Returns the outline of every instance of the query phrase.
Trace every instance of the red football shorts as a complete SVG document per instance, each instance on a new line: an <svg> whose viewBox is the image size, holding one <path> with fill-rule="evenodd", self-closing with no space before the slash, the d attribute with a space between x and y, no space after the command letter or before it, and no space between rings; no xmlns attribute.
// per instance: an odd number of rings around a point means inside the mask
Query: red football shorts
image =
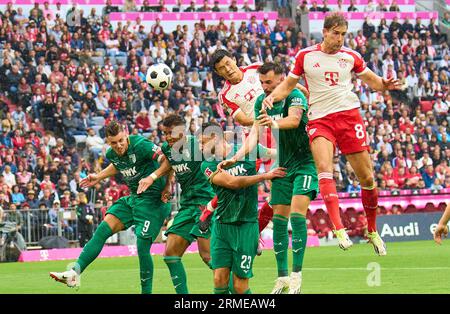
<svg viewBox="0 0 450 314"><path fill-rule="evenodd" d="M360 152L365 150L369 150L369 146L367 140L367 136L364 122L359 112L359 108L333 113L321 118L314 120L308 122L307 130L310 143L317 137L324 137L333 143L334 146L339 148L343 154L348 154Z"/></svg>

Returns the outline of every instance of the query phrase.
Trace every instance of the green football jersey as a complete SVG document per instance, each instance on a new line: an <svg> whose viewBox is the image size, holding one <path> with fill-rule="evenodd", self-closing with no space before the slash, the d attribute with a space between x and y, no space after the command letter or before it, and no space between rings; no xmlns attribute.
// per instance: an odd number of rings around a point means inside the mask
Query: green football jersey
<svg viewBox="0 0 450 314"><path fill-rule="evenodd" d="M235 190L216 185L211 182L215 193L218 197L218 206L215 212L216 221L223 223L233 223L254 222L258 222L258 193L256 184L243 189ZM223 170L234 176L249 176L256 175L256 161L251 158L251 161L248 157L243 160L239 161L231 167ZM217 167L220 162L215 160L207 160L202 162L201 169L202 172L210 181L217 171ZM262 157L268 150L259 144L258 149L258 155ZM231 158L238 151L239 146L235 145L233 149L227 158Z"/></svg>
<svg viewBox="0 0 450 314"><path fill-rule="evenodd" d="M190 205L206 205L214 196L214 192L210 184L201 171L202 155L197 138L193 136L186 136L186 141L182 147L170 147L166 141L162 146L162 151L167 158L173 169L177 180L181 187L181 191L180 204L182 209Z"/></svg>
<svg viewBox="0 0 450 314"><path fill-rule="evenodd" d="M113 149L109 148L105 156L123 176L125 183L130 189L132 194L136 194L140 180L148 176L157 169L160 167L157 161L156 162L160 148L149 140L144 137L137 135L130 135L128 138L129 144L127 152L122 156L117 155ZM159 178L142 194L154 196L161 193L165 185L165 178Z"/></svg>
<svg viewBox="0 0 450 314"><path fill-rule="evenodd" d="M267 113L274 121L282 119L288 116L289 108L294 107L300 107L303 111L302 117L299 125L297 128L284 130L281 129L271 130L277 142L277 157L278 166L287 168L289 174L291 170L305 162L313 159L309 143L309 139L306 130L306 126L308 122L307 113L308 109L307 100L303 93L299 89L294 89L284 100L274 103L273 108L267 110ZM266 95L262 94L256 101L255 106L255 119L260 115L260 111L262 107L262 103Z"/></svg>

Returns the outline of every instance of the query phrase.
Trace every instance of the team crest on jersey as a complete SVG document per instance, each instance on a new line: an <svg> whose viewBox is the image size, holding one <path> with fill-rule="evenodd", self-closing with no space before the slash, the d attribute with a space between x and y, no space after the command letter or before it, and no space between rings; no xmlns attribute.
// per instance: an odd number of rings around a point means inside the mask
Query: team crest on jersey
<svg viewBox="0 0 450 314"><path fill-rule="evenodd" d="M251 76L250 76L247 81L251 84L254 84L256 81L255 77Z"/></svg>
<svg viewBox="0 0 450 314"><path fill-rule="evenodd" d="M136 161L136 155L135 154L131 154L130 156L129 154L129 158L131 162L131 163L135 163Z"/></svg>
<svg viewBox="0 0 450 314"><path fill-rule="evenodd" d="M311 136L315 133L317 129L315 128L309 130L309 135Z"/></svg>
<svg viewBox="0 0 450 314"><path fill-rule="evenodd" d="M206 168L204 174L205 172L205 175L209 178L213 173L213 171L212 171L208 168Z"/></svg>
<svg viewBox="0 0 450 314"><path fill-rule="evenodd" d="M347 61L344 59L339 59L338 61L338 65L342 68L346 68L347 66Z"/></svg>

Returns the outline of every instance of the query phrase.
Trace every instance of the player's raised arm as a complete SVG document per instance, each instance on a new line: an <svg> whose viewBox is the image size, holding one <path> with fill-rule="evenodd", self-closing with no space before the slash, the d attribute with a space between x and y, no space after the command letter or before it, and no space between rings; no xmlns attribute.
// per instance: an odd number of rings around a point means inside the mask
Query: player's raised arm
<svg viewBox="0 0 450 314"><path fill-rule="evenodd" d="M80 181L80 187L90 187L94 186L99 182L107 178L114 176L118 173L118 171L112 163L111 164L107 166L107 167L97 174L90 174L85 178Z"/></svg>
<svg viewBox="0 0 450 314"><path fill-rule="evenodd" d="M271 94L264 99L263 104L264 108L269 108L270 110L273 106L273 103L276 102L280 101L288 96L296 86L298 82L298 79L294 78L291 76L287 76L282 82L282 83L275 88Z"/></svg>
<svg viewBox="0 0 450 314"><path fill-rule="evenodd" d="M252 126L254 121L253 120L253 119L247 116L244 112L240 111L234 116L235 121L236 121L243 126Z"/></svg>
<svg viewBox="0 0 450 314"><path fill-rule="evenodd" d="M275 178L284 177L286 174L286 169L279 167L274 169L267 173L250 176L235 176L231 175L225 171L221 171L219 170L210 176L210 180L213 184L224 187L228 189L236 190L245 188L266 180L271 180Z"/></svg>
<svg viewBox="0 0 450 314"><path fill-rule="evenodd" d="M258 143L259 133L259 125L256 123L254 123L249 134L245 140L243 144L233 157L231 159L225 160L220 163L219 162L218 169L221 169L220 170L226 167L228 167L236 163L237 161L242 159L252 151L256 147Z"/></svg>
<svg viewBox="0 0 450 314"><path fill-rule="evenodd" d="M373 89L379 91L394 90L398 90L402 87L398 79L391 78L389 79L385 79L377 75L369 69L367 69L364 73L359 76L363 82L364 82L369 85L369 87Z"/></svg>
<svg viewBox="0 0 450 314"><path fill-rule="evenodd" d="M288 116L282 119L276 121L271 119L265 110L261 110L261 115L258 117L260 125L277 129L294 129L298 127L302 118L303 110L300 106L290 107L288 112Z"/></svg>
<svg viewBox="0 0 450 314"><path fill-rule="evenodd" d="M449 203L446 208L446 209L437 226L434 233L434 239L437 244L441 244L442 240L442 236L447 237L448 233L448 227L447 225L450 220L450 203Z"/></svg>

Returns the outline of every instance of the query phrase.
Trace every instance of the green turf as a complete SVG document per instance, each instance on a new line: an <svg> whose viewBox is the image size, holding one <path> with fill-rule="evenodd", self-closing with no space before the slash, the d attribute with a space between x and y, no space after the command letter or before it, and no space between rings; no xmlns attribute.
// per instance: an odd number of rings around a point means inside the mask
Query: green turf
<svg viewBox="0 0 450 314"><path fill-rule="evenodd" d="M388 256L382 257L375 256L371 245L362 244L356 245L346 252L342 251L336 247L307 248L303 272L303 293L450 293L450 240L446 240L441 247L431 241L392 243L388 243ZM77 292L54 281L48 276L48 271L63 271L70 261L19 263L0 263L0 294L9 293L139 293L138 258L104 258L96 260L82 275L81 287ZM254 276L250 282L252 293L270 293L276 274L275 259L272 250L266 250L261 257L256 258L254 266ZM187 254L183 259L187 271L190 293L212 293L212 273L202 262L197 254ZM153 286L155 293L174 293L169 274L161 256L154 256L155 269ZM370 276L372 270L367 270L368 264L376 261L381 266L379 286L368 286L367 281L368 275L372 284L377 276Z"/></svg>

